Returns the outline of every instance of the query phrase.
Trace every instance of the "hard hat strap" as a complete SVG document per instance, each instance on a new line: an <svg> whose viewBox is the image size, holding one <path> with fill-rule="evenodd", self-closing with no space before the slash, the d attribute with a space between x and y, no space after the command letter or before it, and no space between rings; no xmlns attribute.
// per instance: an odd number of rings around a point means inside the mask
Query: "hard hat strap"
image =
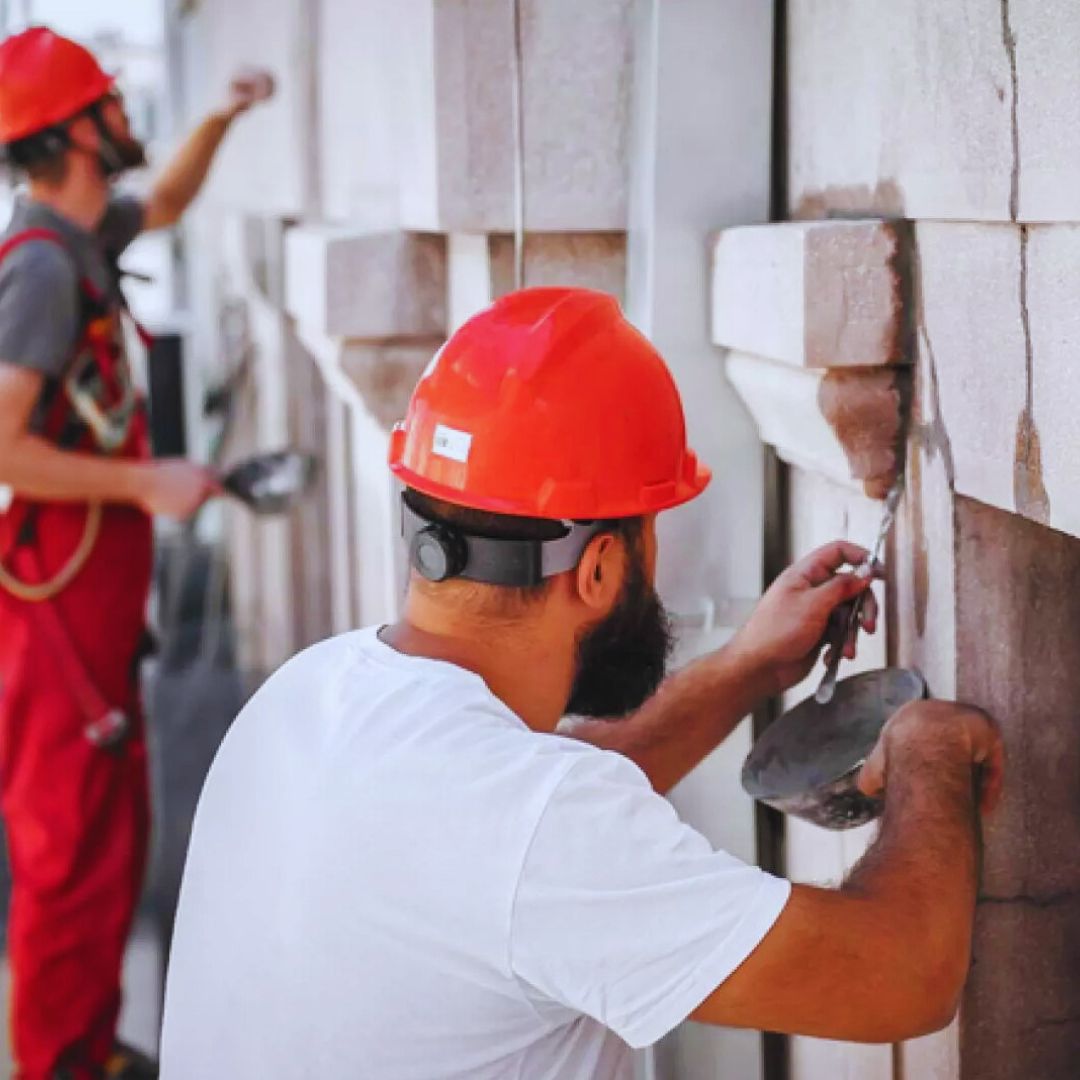
<svg viewBox="0 0 1080 1080"><path fill-rule="evenodd" d="M551 540L494 538L467 534L447 523L427 518L411 508L402 496L402 534L409 546L411 565L424 577L436 581L459 577L476 582L512 587L538 586L545 579L576 567L589 541L603 529L603 522L561 522L568 530L564 536Z"/></svg>

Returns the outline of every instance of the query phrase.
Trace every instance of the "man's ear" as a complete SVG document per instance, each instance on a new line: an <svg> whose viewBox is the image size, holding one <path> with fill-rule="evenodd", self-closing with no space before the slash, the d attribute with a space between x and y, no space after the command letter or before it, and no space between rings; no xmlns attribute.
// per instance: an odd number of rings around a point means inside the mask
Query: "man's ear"
<svg viewBox="0 0 1080 1080"><path fill-rule="evenodd" d="M592 539L586 547L576 571L575 580L577 595L582 602L597 612L605 614L613 607L621 593L626 569L626 551L621 541L612 533L601 533Z"/></svg>

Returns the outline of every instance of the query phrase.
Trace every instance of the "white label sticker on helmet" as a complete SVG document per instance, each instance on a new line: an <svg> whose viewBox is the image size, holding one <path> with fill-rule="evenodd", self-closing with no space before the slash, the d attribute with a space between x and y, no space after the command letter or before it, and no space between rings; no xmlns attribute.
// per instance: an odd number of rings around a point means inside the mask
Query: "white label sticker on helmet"
<svg viewBox="0 0 1080 1080"><path fill-rule="evenodd" d="M435 427L432 449L435 454L463 463L467 461L471 447L472 435L466 432L460 431L440 424Z"/></svg>

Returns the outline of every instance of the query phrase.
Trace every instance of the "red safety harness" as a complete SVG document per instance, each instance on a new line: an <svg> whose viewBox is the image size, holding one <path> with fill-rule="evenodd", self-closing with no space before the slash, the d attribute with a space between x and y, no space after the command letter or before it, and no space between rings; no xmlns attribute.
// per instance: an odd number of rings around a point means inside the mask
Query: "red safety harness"
<svg viewBox="0 0 1080 1080"><path fill-rule="evenodd" d="M78 282L85 309L83 328L70 364L47 407L42 430L43 437L71 449L106 453L121 457L145 457L148 439L145 409L132 388L123 353L116 345L115 306L91 280L82 276ZM97 747L118 746L130 729L130 718L107 702L87 669L53 600L81 570L96 543L103 512L100 504L88 504L82 540L64 568L49 581L34 539L43 505L16 495L6 512L0 513L0 565L18 548L25 549L25 560L36 580L32 582L14 582L9 573L0 578L0 585L24 602L37 631L50 646L63 675L85 718L84 736ZM46 228L31 228L13 235L0 244L0 261L23 244L34 241L52 242L71 254L60 234ZM98 380L97 394L120 414L111 429L104 413L92 401L81 399L78 383L87 377ZM153 339L135 320L130 319L147 347ZM121 302L120 311L132 318Z"/></svg>

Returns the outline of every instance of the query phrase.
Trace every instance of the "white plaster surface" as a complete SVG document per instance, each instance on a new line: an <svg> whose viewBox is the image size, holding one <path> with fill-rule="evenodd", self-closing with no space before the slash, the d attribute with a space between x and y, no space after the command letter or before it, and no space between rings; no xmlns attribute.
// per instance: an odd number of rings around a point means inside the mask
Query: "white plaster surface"
<svg viewBox="0 0 1080 1080"><path fill-rule="evenodd" d="M791 209L797 214L819 215L826 208L854 211L878 210L911 218L1035 222L1080 220L1080 190L1074 180L1080 167L1080 72L1074 60L1080 47L1080 7L1068 0L956 0L946 3L857 0L805 0L792 4L789 17L790 160Z"/></svg>
<svg viewBox="0 0 1080 1080"><path fill-rule="evenodd" d="M1021 292L1023 235L1019 226L920 222L917 231L923 293L920 348L934 357L943 420L955 466L955 491L1007 511L1023 513L1068 534L1080 536L1080 467L1076 450L1080 443L1080 319L1075 300L1080 283L1080 227L1069 225L1027 226L1023 305ZM1031 368L1030 412L1038 438L1048 513L1043 520L1015 496L1019 420L1028 403L1028 364Z"/></svg>
<svg viewBox="0 0 1080 1080"><path fill-rule="evenodd" d="M764 220L768 217L773 5L765 3L717 3L713 0L636 0L633 6L634 32L630 216L627 256L627 313L657 346L673 372L682 394L691 443L715 473L711 485L698 500L658 518L661 552L657 581L666 604L677 610L692 612L711 599L720 610L757 595L761 586L764 453L753 424L727 379L709 336L708 236L718 227ZM736 779L749 730L741 730L678 789L679 810L691 824L744 857L753 857L753 815ZM650 1080L712 1080L719 1075L752 1079L761 1075L761 1044L758 1034L687 1023L674 1032L641 1064ZM699 638L694 648L708 647L709 638Z"/></svg>
<svg viewBox="0 0 1080 1080"><path fill-rule="evenodd" d="M1030 314L1033 376L1032 381L1032 414L1042 447L1042 473L1050 508L1049 522L1054 528L1080 537L1080 226L1032 226L1028 231L1027 307Z"/></svg>
<svg viewBox="0 0 1080 1080"><path fill-rule="evenodd" d="M366 410L379 427L388 433L395 423L404 418L409 398L416 383L442 343L442 338L425 341L398 341L376 344L347 340L342 347L342 371L355 385L363 398ZM386 462L380 459L368 467L386 470Z"/></svg>
<svg viewBox="0 0 1080 1080"><path fill-rule="evenodd" d="M378 232L358 231L347 227L307 225L290 230L286 238L286 307L304 325L332 337L373 340L401 337L426 337L443 333L446 326L446 286L445 241L442 237L394 231Z"/></svg>
<svg viewBox="0 0 1080 1080"><path fill-rule="evenodd" d="M513 229L512 6L497 0L409 0L399 6L415 33L410 40L403 77L409 108L402 113L402 147L409 168L402 170L402 221L407 227L438 231L506 232ZM525 215L528 228L540 231L601 231L626 227L627 142L632 54L630 9L633 0L522 0L522 48Z"/></svg>
<svg viewBox="0 0 1080 1080"><path fill-rule="evenodd" d="M762 440L775 447L783 461L830 478L835 482L855 488L860 486L851 476L851 471L843 448L822 413L817 399L824 373L820 371L801 368L740 352L728 353L726 364L728 377L753 417Z"/></svg>
<svg viewBox="0 0 1080 1080"><path fill-rule="evenodd" d="M821 476L796 468L789 472L789 513L792 559L797 559L820 545L841 538L870 547L880 524L881 504ZM785 820L786 837L785 856L788 876L797 881L837 886L876 836L877 826L872 823L852 831L832 832L788 816ZM858 1045L810 1038L791 1038L791 1080L893 1080L891 1047ZM861 636L857 660L842 662L840 678L886 665L886 614L883 608L877 634ZM825 669L819 662L808 679L785 695L785 706L790 707L814 691ZM879 584L874 590L882 602L884 590Z"/></svg>

